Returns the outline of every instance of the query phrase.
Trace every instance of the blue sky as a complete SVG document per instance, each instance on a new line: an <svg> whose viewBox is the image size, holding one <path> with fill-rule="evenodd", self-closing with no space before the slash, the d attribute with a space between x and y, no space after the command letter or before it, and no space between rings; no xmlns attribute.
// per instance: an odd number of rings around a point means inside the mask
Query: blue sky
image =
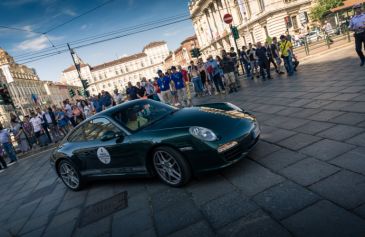
<svg viewBox="0 0 365 237"><path fill-rule="evenodd" d="M67 24L48 33L47 35L54 45L64 45L69 42L87 37L141 24L147 23L152 21L188 13L188 0L115 0L100 8ZM39 32L43 32L103 3L108 0L0 0L0 21L2 26L14 27ZM166 40L170 50L175 50L185 38L194 34L192 24L189 20L183 22L146 32L78 49L77 53L85 62L91 65L96 65L124 56L133 54L141 51L144 45L156 40ZM6 50L19 61L24 53L33 53L51 46L48 40L42 35L26 32L0 29L0 46ZM72 59L68 52L38 61L27 63L27 66L35 68L41 80L48 80L57 81L62 70L71 65Z"/></svg>

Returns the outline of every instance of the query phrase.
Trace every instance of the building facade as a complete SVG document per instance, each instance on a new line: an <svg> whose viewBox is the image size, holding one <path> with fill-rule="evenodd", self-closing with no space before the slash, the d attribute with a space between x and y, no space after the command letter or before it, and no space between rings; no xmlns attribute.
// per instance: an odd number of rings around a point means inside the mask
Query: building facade
<svg viewBox="0 0 365 237"><path fill-rule="evenodd" d="M249 43L264 42L269 37L278 37L287 31L292 35L306 32L310 23L308 17L310 8L313 0L191 0L189 4L189 10L192 18L193 24L203 56L219 54L221 49L230 49L228 48L235 45L230 30L230 26L223 21L223 16L227 13L231 14L233 18L233 25L238 27L240 37L237 42L239 48Z"/></svg>
<svg viewBox="0 0 365 237"><path fill-rule="evenodd" d="M134 85L144 77L151 79L157 76L156 71L163 68L163 60L169 55L169 51L166 42L162 41L155 42L152 42L143 48L142 52L102 64L94 66L91 66L82 62L80 68L82 79L87 79L90 87L89 90L91 95L95 95L101 92L102 90L111 92L115 89L124 90L130 80ZM81 86L81 82L74 66L71 66L63 71L59 82L71 85Z"/></svg>
<svg viewBox="0 0 365 237"><path fill-rule="evenodd" d="M68 89L67 92L62 89L65 85L61 87L51 82L47 82L40 80L35 70L24 65L18 64L13 59L5 50L0 48L0 83L6 85L16 108L15 112L11 105L0 105L0 121L8 126L10 119L10 113L16 112L20 116L28 114L32 110L38 107L45 108L52 104L57 104L58 106L61 99L69 98ZM78 89L80 87L66 86L68 88Z"/></svg>
<svg viewBox="0 0 365 237"><path fill-rule="evenodd" d="M197 38L195 34L194 36L189 37L182 41L179 48L175 50L175 51L165 58L164 63L164 69L166 70L172 66L174 65L175 66L180 65L183 67L187 67L193 59L190 52L193 48L200 48L199 43Z"/></svg>

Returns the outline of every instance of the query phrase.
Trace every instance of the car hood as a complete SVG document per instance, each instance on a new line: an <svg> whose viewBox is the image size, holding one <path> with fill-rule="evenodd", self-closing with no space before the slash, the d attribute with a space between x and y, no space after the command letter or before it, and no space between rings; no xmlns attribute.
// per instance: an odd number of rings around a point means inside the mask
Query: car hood
<svg viewBox="0 0 365 237"><path fill-rule="evenodd" d="M154 130L163 130L167 129L189 127L194 126L198 126L208 128L212 130L217 134L222 135L235 131L239 128L244 129L251 129L252 125L256 120L253 116L246 113L234 110L227 111L219 109L207 107L193 107L189 108L185 108L181 109L146 128L145 130L153 131Z"/></svg>

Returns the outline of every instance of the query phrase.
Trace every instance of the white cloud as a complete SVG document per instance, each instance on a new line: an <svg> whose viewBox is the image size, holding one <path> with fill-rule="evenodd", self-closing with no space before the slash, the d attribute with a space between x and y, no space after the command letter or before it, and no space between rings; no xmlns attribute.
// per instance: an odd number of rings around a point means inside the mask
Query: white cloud
<svg viewBox="0 0 365 237"><path fill-rule="evenodd" d="M169 30L171 31L167 31L162 34L166 37L169 37L177 35L179 32L180 34L180 30L173 30L175 31Z"/></svg>
<svg viewBox="0 0 365 237"><path fill-rule="evenodd" d="M15 50L30 51L34 51L41 50L45 48L50 47L50 43L47 38L43 35L38 36L38 37L30 39L23 41L18 45L16 46ZM50 40L55 41L63 38L61 37L52 37L48 36Z"/></svg>
<svg viewBox="0 0 365 237"><path fill-rule="evenodd" d="M87 29L89 27L87 26L89 25L85 24L81 26L80 29L83 30Z"/></svg>
<svg viewBox="0 0 365 237"><path fill-rule="evenodd" d="M71 16L75 16L78 14L76 12L71 9L65 9L61 12L65 15Z"/></svg>

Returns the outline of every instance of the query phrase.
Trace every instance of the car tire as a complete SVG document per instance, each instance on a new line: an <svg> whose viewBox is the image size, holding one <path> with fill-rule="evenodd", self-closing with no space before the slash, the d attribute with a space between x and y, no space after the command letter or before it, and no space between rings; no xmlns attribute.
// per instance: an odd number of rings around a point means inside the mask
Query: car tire
<svg viewBox="0 0 365 237"><path fill-rule="evenodd" d="M192 174L191 168L189 164L183 156L179 152L174 149L170 147L163 146L155 149L152 156L152 161L154 169L158 177L165 183L171 186L176 187L180 187L184 185L190 181Z"/></svg>
<svg viewBox="0 0 365 237"><path fill-rule="evenodd" d="M73 163L65 159L60 161L57 167L57 171L61 180L62 180L66 187L73 191L78 191L82 189L84 184L83 180L79 172Z"/></svg>

